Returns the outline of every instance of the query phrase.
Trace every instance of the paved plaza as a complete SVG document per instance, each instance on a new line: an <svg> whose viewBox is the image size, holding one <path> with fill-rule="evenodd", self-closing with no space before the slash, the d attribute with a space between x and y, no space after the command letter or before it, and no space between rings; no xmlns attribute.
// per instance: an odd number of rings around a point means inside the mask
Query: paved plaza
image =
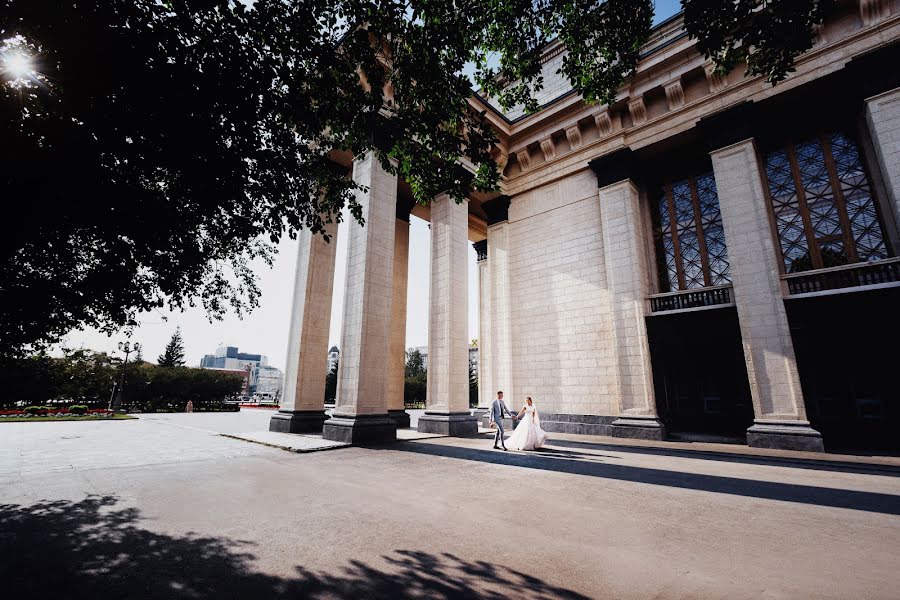
<svg viewBox="0 0 900 600"><path fill-rule="evenodd" d="M896 598L900 577L900 460L808 455L699 444L648 443L557 435L540 454L491 451L488 436L475 439L430 438L371 448L354 447L300 454L218 435L265 430L271 412L248 409L236 414L141 415L139 420L115 422L0 424L0 568L5 598L543 598Z"/></svg>

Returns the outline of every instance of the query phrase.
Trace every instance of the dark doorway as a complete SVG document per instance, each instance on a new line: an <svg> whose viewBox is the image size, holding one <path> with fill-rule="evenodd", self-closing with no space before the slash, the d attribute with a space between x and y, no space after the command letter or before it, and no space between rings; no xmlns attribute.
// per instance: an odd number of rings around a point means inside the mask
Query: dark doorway
<svg viewBox="0 0 900 600"><path fill-rule="evenodd" d="M661 418L671 433L697 433L742 438L753 423L753 411L736 310L732 307L647 317L647 322L657 406Z"/></svg>
<svg viewBox="0 0 900 600"><path fill-rule="evenodd" d="M900 287L788 300L786 303L808 417L812 425L821 432L827 450L900 451Z"/></svg>

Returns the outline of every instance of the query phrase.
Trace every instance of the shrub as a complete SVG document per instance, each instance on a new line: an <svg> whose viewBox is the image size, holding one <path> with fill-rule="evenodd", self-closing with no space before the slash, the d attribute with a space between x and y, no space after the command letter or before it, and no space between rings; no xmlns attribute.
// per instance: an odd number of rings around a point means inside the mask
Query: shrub
<svg viewBox="0 0 900 600"><path fill-rule="evenodd" d="M88 407L85 405L71 405L67 410L68 413L75 415L83 415L88 411Z"/></svg>

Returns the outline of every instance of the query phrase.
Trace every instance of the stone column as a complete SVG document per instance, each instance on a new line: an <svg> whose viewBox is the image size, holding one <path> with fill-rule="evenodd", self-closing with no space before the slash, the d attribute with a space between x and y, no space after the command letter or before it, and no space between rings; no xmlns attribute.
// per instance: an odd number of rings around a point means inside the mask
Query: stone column
<svg viewBox="0 0 900 600"><path fill-rule="evenodd" d="M713 151L711 155L730 261L735 301L738 314L755 416L755 423L747 432L748 445L758 447L819 451L824 450L821 435L811 427L807 420L796 360L783 298L775 244L755 146L751 138Z"/></svg>
<svg viewBox="0 0 900 600"><path fill-rule="evenodd" d="M504 221L488 226L488 242L490 249L488 255L490 310L489 316L490 332L490 381L493 389L488 390L487 401L489 407L498 391L504 391L506 398L518 398L513 389L511 326L509 264L509 223Z"/></svg>
<svg viewBox="0 0 900 600"><path fill-rule="evenodd" d="M478 255L479 301L478 371L479 397L478 407L473 413L480 421L489 411L494 395L494 388L491 365L493 358L493 352L491 342L491 323L490 319L491 305L490 282L490 272L487 259L488 248L486 239L473 244Z"/></svg>
<svg viewBox="0 0 900 600"><path fill-rule="evenodd" d="M336 405L333 415L323 426L324 439L356 443L384 442L396 439L396 424L387 415L390 337L392 313L394 245L396 222L397 177L383 170L381 163L371 153L353 161L353 179L368 189L357 193L365 225L350 219L342 334Z"/></svg>
<svg viewBox="0 0 900 600"><path fill-rule="evenodd" d="M900 87L880 94L866 100L866 119L887 193L891 215L885 215L886 219L892 219L896 226L895 231L900 231Z"/></svg>
<svg viewBox="0 0 900 600"><path fill-rule="evenodd" d="M410 418L404 406L405 356L408 268L409 242L409 213L405 219L400 217L396 218L393 263L393 281L391 307L391 325L389 359L390 365L387 406L389 415L399 428L410 427Z"/></svg>
<svg viewBox="0 0 900 600"><path fill-rule="evenodd" d="M648 253L653 246L646 237L641 216L639 190L629 178L600 188L599 193L607 282L612 301L615 348L617 389L619 400L619 417L612 424L612 436L659 440L665 438L665 431L657 416L646 324L648 297L651 292Z"/></svg>
<svg viewBox="0 0 900 600"><path fill-rule="evenodd" d="M431 202L431 266L429 298L429 325L426 412L418 421L418 431L429 433L439 433L460 437L478 435L477 419L470 414L468 398L468 351L467 292L468 210L467 203L458 204L442 193Z"/></svg>
<svg viewBox="0 0 900 600"><path fill-rule="evenodd" d="M280 409L270 420L270 431L295 433L321 431L326 417L324 410L324 398L327 370L327 359L336 247L337 223L325 225L325 232L331 238L329 243L321 234L313 234L308 228L299 232L297 259L285 374L284 392Z"/></svg>

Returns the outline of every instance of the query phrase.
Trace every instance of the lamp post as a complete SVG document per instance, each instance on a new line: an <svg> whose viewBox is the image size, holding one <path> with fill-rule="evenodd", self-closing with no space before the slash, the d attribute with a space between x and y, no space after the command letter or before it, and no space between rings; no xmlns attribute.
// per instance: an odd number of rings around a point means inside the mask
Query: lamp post
<svg viewBox="0 0 900 600"><path fill-rule="evenodd" d="M125 353L125 357L121 371L119 380L116 385L109 406L109 411L115 411L120 409L123 403L123 390L126 377L126 373L129 355L132 351L139 352L140 348L140 344L136 343L132 347L129 341L117 343L119 350Z"/></svg>

